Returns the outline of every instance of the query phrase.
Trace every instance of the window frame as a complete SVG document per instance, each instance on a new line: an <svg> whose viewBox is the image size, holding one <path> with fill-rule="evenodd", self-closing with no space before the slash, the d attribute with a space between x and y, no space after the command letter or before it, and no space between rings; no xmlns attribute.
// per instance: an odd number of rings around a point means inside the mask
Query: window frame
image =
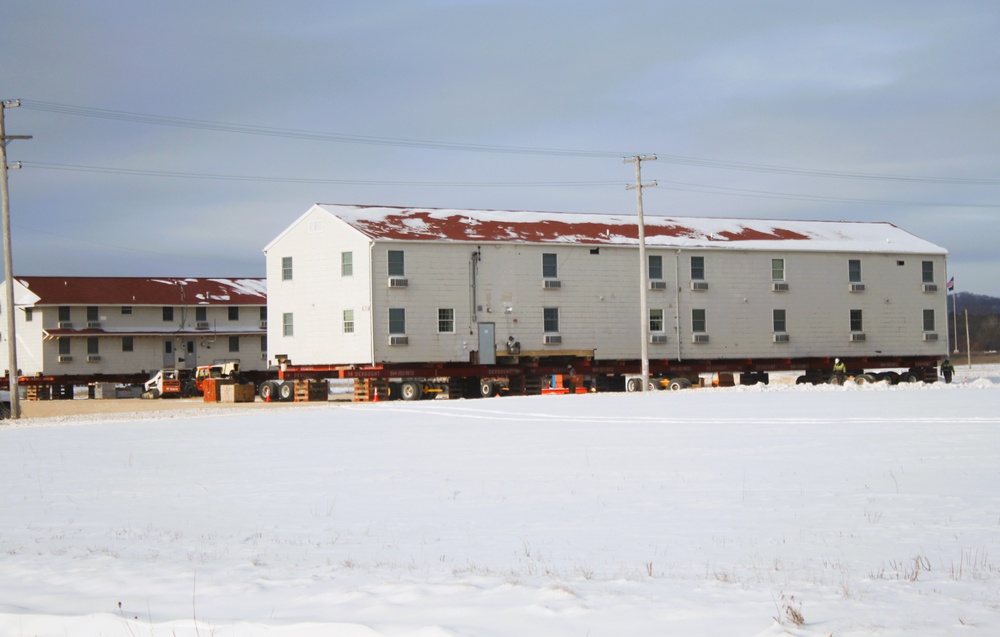
<svg viewBox="0 0 1000 637"><path fill-rule="evenodd" d="M863 310L859 309L849 309L850 332L860 333L864 331Z"/></svg>
<svg viewBox="0 0 1000 637"><path fill-rule="evenodd" d="M228 321L239 321L240 310L239 306L228 306Z"/></svg>
<svg viewBox="0 0 1000 637"><path fill-rule="evenodd" d="M240 350L240 336L236 335L231 335L228 339L228 351L231 353L238 353Z"/></svg>
<svg viewBox="0 0 1000 637"><path fill-rule="evenodd" d="M649 280L663 280L663 259L662 255L647 255L647 275Z"/></svg>
<svg viewBox="0 0 1000 637"><path fill-rule="evenodd" d="M174 306L162 306L162 322L172 322L174 319Z"/></svg>
<svg viewBox="0 0 1000 637"><path fill-rule="evenodd" d="M922 283L934 283L935 280L934 275L934 262L926 260L921 262L921 273Z"/></svg>
<svg viewBox="0 0 1000 637"><path fill-rule="evenodd" d="M775 333L787 333L787 313L786 309L780 308L772 309L772 331Z"/></svg>
<svg viewBox="0 0 1000 637"><path fill-rule="evenodd" d="M456 330L455 312L454 308L438 308L438 334L454 334Z"/></svg>
<svg viewBox="0 0 1000 637"><path fill-rule="evenodd" d="M282 313L282 337L294 337L294 312Z"/></svg>
<svg viewBox="0 0 1000 637"><path fill-rule="evenodd" d="M663 333L665 330L665 314L663 309L659 308L650 308L648 311L648 328L651 333Z"/></svg>
<svg viewBox="0 0 1000 637"><path fill-rule="evenodd" d="M554 279L558 278L558 253L542 253L542 279Z"/></svg>
<svg viewBox="0 0 1000 637"><path fill-rule="evenodd" d="M771 258L771 278L772 282L784 282L786 273L785 270L785 258Z"/></svg>
<svg viewBox="0 0 1000 637"><path fill-rule="evenodd" d="M388 318L388 335L406 335L406 308L394 308L390 307L388 310L387 320Z"/></svg>
<svg viewBox="0 0 1000 637"><path fill-rule="evenodd" d="M341 251L341 277L353 277L353 251Z"/></svg>
<svg viewBox="0 0 1000 637"><path fill-rule="evenodd" d="M706 280L705 260L705 256L690 256L690 276L692 281L702 281Z"/></svg>
<svg viewBox="0 0 1000 637"><path fill-rule="evenodd" d="M207 306L196 306L195 311L195 318L196 322L208 322L207 311Z"/></svg>
<svg viewBox="0 0 1000 637"><path fill-rule="evenodd" d="M354 309L344 309L342 312L342 331L346 334L353 334L355 331Z"/></svg>
<svg viewBox="0 0 1000 637"><path fill-rule="evenodd" d="M72 351L71 343L71 339L68 337L62 336L57 338L58 355L62 356L65 355L71 355Z"/></svg>
<svg viewBox="0 0 1000 637"><path fill-rule="evenodd" d="M861 259L848 259L848 267L849 283L862 283L862 264Z"/></svg>
<svg viewBox="0 0 1000 637"><path fill-rule="evenodd" d="M935 309L923 309L922 314L923 331L928 332L936 332L936 324Z"/></svg>
<svg viewBox="0 0 1000 637"><path fill-rule="evenodd" d="M405 276L405 252L402 250L387 250L387 268L388 276L393 277L401 277Z"/></svg>
<svg viewBox="0 0 1000 637"><path fill-rule="evenodd" d="M281 281L289 281L293 280L294 270L293 256L287 256L281 258Z"/></svg>
<svg viewBox="0 0 1000 637"><path fill-rule="evenodd" d="M121 340L121 352L134 352L134 336L123 336Z"/></svg>
<svg viewBox="0 0 1000 637"><path fill-rule="evenodd" d="M558 334L560 330L560 326L559 307L544 307L542 316L543 320L543 333L548 334Z"/></svg>
<svg viewBox="0 0 1000 637"><path fill-rule="evenodd" d="M691 313L691 325L692 333L707 333L707 310L703 308L692 308Z"/></svg>

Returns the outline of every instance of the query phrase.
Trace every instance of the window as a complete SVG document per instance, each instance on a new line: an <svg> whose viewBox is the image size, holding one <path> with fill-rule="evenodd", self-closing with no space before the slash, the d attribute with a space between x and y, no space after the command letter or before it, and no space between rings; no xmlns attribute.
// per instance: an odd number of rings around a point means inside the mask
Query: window
<svg viewBox="0 0 1000 637"><path fill-rule="evenodd" d="M239 306L230 306L228 309L228 319L231 321L239 321Z"/></svg>
<svg viewBox="0 0 1000 637"><path fill-rule="evenodd" d="M354 316L353 309L347 309L343 311L343 333L354 333Z"/></svg>
<svg viewBox="0 0 1000 637"><path fill-rule="evenodd" d="M260 351L262 352L266 352L267 350L267 337L266 335L262 335L261 337L260 335Z"/></svg>
<svg viewBox="0 0 1000 637"><path fill-rule="evenodd" d="M121 309L121 315L131 315L133 312L133 308L130 306L122 306Z"/></svg>
<svg viewBox="0 0 1000 637"><path fill-rule="evenodd" d="M58 337L58 351L59 355L67 355L71 353L71 340L67 337Z"/></svg>
<svg viewBox="0 0 1000 637"><path fill-rule="evenodd" d="M88 355L94 355L99 354L99 339L96 337L87 337L87 351Z"/></svg>
<svg viewBox="0 0 1000 637"><path fill-rule="evenodd" d="M33 308L25 308L25 321L28 322L32 322L33 318Z"/></svg>
<svg viewBox="0 0 1000 637"><path fill-rule="evenodd" d="M404 252L400 250L388 250L388 276L405 276L405 267Z"/></svg>
<svg viewBox="0 0 1000 637"><path fill-rule="evenodd" d="M174 350L173 346L173 342L169 340L168 340L164 342L164 353L168 354L172 354Z"/></svg>
<svg viewBox="0 0 1000 637"><path fill-rule="evenodd" d="M859 283L862 281L861 266L861 260L857 259L851 259L849 262L849 283Z"/></svg>
<svg viewBox="0 0 1000 637"><path fill-rule="evenodd" d="M282 318L282 335L288 337L293 336L294 330L293 313L283 313Z"/></svg>
<svg viewBox="0 0 1000 637"><path fill-rule="evenodd" d="M173 321L174 317L174 307L162 307L162 321Z"/></svg>
<svg viewBox="0 0 1000 637"><path fill-rule="evenodd" d="M404 335L406 332L406 323L405 308L389 308L389 322L388 326L389 334L393 334Z"/></svg>
<svg viewBox="0 0 1000 637"><path fill-rule="evenodd" d="M267 320L267 307L265 306L260 306L259 311L259 318L262 322Z"/></svg>
<svg viewBox="0 0 1000 637"><path fill-rule="evenodd" d="M863 332L863 321L862 310L858 309L852 309L850 312L850 331L855 332Z"/></svg>
<svg viewBox="0 0 1000 637"><path fill-rule="evenodd" d="M707 331L706 310L704 309L692 309L692 332L699 333L703 333Z"/></svg>
<svg viewBox="0 0 1000 637"><path fill-rule="evenodd" d="M934 283L934 265L933 261L922 261L922 283Z"/></svg>
<svg viewBox="0 0 1000 637"><path fill-rule="evenodd" d="M543 331L546 333L559 333L559 308L543 308Z"/></svg>
<svg viewBox="0 0 1000 637"><path fill-rule="evenodd" d="M438 308L438 333L455 333L455 313L453 308Z"/></svg>
<svg viewBox="0 0 1000 637"><path fill-rule="evenodd" d="M935 331L935 311L932 309L924 309L923 312L923 330L926 332L931 332Z"/></svg>
<svg viewBox="0 0 1000 637"><path fill-rule="evenodd" d="M787 331L786 326L786 310L782 309L774 309L772 312L772 316L773 332L778 333L782 333Z"/></svg>
<svg viewBox="0 0 1000 637"><path fill-rule="evenodd" d="M87 322L100 322L99 310L98 306L87 306Z"/></svg>
<svg viewBox="0 0 1000 637"><path fill-rule="evenodd" d="M67 322L71 321L71 314L69 306L58 306L58 322Z"/></svg>
<svg viewBox="0 0 1000 637"><path fill-rule="evenodd" d="M293 257L282 257L282 270L281 279L284 281L288 281L293 279Z"/></svg>
<svg viewBox="0 0 1000 637"><path fill-rule="evenodd" d="M353 252L341 252L341 275L345 277L353 275Z"/></svg>
<svg viewBox="0 0 1000 637"><path fill-rule="evenodd" d="M783 258L775 258L771 260L771 273L772 281L781 282L785 280L785 263Z"/></svg>
<svg viewBox="0 0 1000 637"><path fill-rule="evenodd" d="M648 278L655 280L663 280L663 269L662 256L658 255L648 255Z"/></svg>
<svg viewBox="0 0 1000 637"><path fill-rule="evenodd" d="M121 344L121 352L134 352L134 338L131 336L123 336Z"/></svg>
<svg viewBox="0 0 1000 637"><path fill-rule="evenodd" d="M543 278L558 278L557 255L553 253L542 253L542 274Z"/></svg>
<svg viewBox="0 0 1000 637"><path fill-rule="evenodd" d="M229 352L233 353L240 351L240 336L230 336L228 340L229 342Z"/></svg>
<svg viewBox="0 0 1000 637"><path fill-rule="evenodd" d="M201 306L195 307L195 318L197 322L207 322L207 307Z"/></svg>
<svg viewBox="0 0 1000 637"><path fill-rule="evenodd" d="M705 262L703 256L691 256L691 279L694 280L700 281L705 279Z"/></svg>
<svg viewBox="0 0 1000 637"><path fill-rule="evenodd" d="M649 332L663 332L664 328L664 313L662 309L649 309Z"/></svg>

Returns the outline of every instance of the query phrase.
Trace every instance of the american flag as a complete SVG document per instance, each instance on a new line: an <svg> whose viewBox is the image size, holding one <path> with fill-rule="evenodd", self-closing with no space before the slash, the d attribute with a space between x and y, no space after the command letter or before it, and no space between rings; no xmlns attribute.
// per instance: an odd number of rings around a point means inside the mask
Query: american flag
<svg viewBox="0 0 1000 637"><path fill-rule="evenodd" d="M946 285L948 291L952 291L954 288L954 277L951 277L948 281Z"/></svg>

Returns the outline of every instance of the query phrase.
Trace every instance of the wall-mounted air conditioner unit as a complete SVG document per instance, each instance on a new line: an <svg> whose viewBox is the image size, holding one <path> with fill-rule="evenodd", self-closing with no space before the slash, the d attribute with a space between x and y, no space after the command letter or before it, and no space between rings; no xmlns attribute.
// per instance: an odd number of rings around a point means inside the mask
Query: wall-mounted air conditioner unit
<svg viewBox="0 0 1000 637"><path fill-rule="evenodd" d="M849 286L849 292L865 292L865 284L861 283L851 283Z"/></svg>
<svg viewBox="0 0 1000 637"><path fill-rule="evenodd" d="M649 290L666 290L666 282L661 280L649 280Z"/></svg>
<svg viewBox="0 0 1000 637"><path fill-rule="evenodd" d="M259 328L262 329L267 329L267 320L261 320L259 323Z"/></svg>
<svg viewBox="0 0 1000 637"><path fill-rule="evenodd" d="M655 344L663 344L667 343L667 334L650 334L650 343Z"/></svg>
<svg viewBox="0 0 1000 637"><path fill-rule="evenodd" d="M789 290L789 284L786 282L772 282L772 291L780 292Z"/></svg>
<svg viewBox="0 0 1000 637"><path fill-rule="evenodd" d="M71 321L59 321L58 324L58 328L61 329L72 329L73 325Z"/></svg>
<svg viewBox="0 0 1000 637"><path fill-rule="evenodd" d="M544 344L548 345L555 344L561 344L562 342L561 335L544 335Z"/></svg>
<svg viewBox="0 0 1000 637"><path fill-rule="evenodd" d="M561 281L554 279L545 279L544 282L544 289L561 289Z"/></svg>
<svg viewBox="0 0 1000 637"><path fill-rule="evenodd" d="M922 291L926 293L927 292L937 292L938 288L937 284L931 283L923 283L922 286Z"/></svg>
<svg viewBox="0 0 1000 637"><path fill-rule="evenodd" d="M703 291L708 290L708 283L705 281L692 281L690 285L691 290L698 291Z"/></svg>
<svg viewBox="0 0 1000 637"><path fill-rule="evenodd" d="M196 324L196 329L201 330L205 330L209 329L210 325L208 321L197 321Z"/></svg>
<svg viewBox="0 0 1000 637"><path fill-rule="evenodd" d="M924 333L923 336L923 340L926 341L938 341L938 334L936 333Z"/></svg>
<svg viewBox="0 0 1000 637"><path fill-rule="evenodd" d="M390 336L389 343L391 345L408 345L408 336Z"/></svg>
<svg viewBox="0 0 1000 637"><path fill-rule="evenodd" d="M866 337L865 333L850 333L850 342L862 342L866 341Z"/></svg>
<svg viewBox="0 0 1000 637"><path fill-rule="evenodd" d="M68 363L73 361L73 357L70 355L59 355L58 358L58 362L61 363Z"/></svg>
<svg viewBox="0 0 1000 637"><path fill-rule="evenodd" d="M87 323L87 327L90 328L101 328L101 322L99 321L88 321Z"/></svg>
<svg viewBox="0 0 1000 637"><path fill-rule="evenodd" d="M702 333L693 334L692 342L698 344L709 343L709 335Z"/></svg>
<svg viewBox="0 0 1000 637"><path fill-rule="evenodd" d="M773 343L788 343L790 340L789 334L785 333L774 333L773 336Z"/></svg>
<svg viewBox="0 0 1000 637"><path fill-rule="evenodd" d="M394 278L389 278L388 285L391 288L408 288L408 279L402 278L392 277Z"/></svg>
<svg viewBox="0 0 1000 637"><path fill-rule="evenodd" d="M100 362L101 360L101 356L99 355L88 355L87 358L87 362Z"/></svg>

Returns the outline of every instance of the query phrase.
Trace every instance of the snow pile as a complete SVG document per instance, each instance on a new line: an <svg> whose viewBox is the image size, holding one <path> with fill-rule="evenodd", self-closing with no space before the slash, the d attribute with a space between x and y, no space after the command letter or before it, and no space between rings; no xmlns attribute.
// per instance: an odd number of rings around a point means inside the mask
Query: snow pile
<svg viewBox="0 0 1000 637"><path fill-rule="evenodd" d="M0 428L0 635L466 637L529 635L992 635L1000 633L1000 493L996 488L1000 459L1000 391L991 374L965 375L952 385L768 386L671 392L349 404L150 419L143 416Z"/></svg>

